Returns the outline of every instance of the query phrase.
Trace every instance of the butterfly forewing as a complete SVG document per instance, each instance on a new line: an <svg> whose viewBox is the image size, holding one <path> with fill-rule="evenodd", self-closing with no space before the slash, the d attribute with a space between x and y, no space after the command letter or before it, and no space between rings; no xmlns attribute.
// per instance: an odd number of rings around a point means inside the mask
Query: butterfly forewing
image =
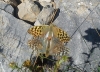
<svg viewBox="0 0 100 72"><path fill-rule="evenodd" d="M42 25L44 26L33 26L32 28L28 29L28 33L34 36L35 37L43 37L47 32L49 28L47 25Z"/></svg>
<svg viewBox="0 0 100 72"><path fill-rule="evenodd" d="M40 26L34 26L28 30L28 33L34 36L35 37L43 37L49 32L53 32L54 37L57 37L61 42L65 42L64 43L69 41L70 39L65 31L64 31L56 26L52 24L48 25L44 25ZM47 35L50 36L52 34Z"/></svg>
<svg viewBox="0 0 100 72"><path fill-rule="evenodd" d="M69 41L70 39L66 32L56 26L52 26L54 27L52 28L54 36L58 38L60 41L64 43Z"/></svg>

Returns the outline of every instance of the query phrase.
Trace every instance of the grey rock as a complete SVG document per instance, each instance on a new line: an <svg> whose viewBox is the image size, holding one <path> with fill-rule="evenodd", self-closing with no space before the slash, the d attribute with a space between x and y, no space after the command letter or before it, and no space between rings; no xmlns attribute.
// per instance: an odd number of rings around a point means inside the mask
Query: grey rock
<svg viewBox="0 0 100 72"><path fill-rule="evenodd" d="M39 2L44 2L42 1L51 2L51 0L50 0L39 0Z"/></svg>
<svg viewBox="0 0 100 72"><path fill-rule="evenodd" d="M48 6L46 5L52 6L52 4L50 2L42 1L40 2L39 3L44 7Z"/></svg>
<svg viewBox="0 0 100 72"><path fill-rule="evenodd" d="M28 1L39 1L37 0L20 0L22 3Z"/></svg>
<svg viewBox="0 0 100 72"><path fill-rule="evenodd" d="M55 19L52 17L55 17L56 11L57 10L55 6L56 5L55 2L51 2L51 0L46 1L44 0L40 0L40 4L44 7L43 8L42 10L37 17L37 19L34 25L49 25L51 23L53 23L51 22ZM50 1L50 2L49 3L49 1Z"/></svg>
<svg viewBox="0 0 100 72"><path fill-rule="evenodd" d="M28 1L28 0L24 2L19 5L18 4L18 8L19 12L18 10L18 15L20 19L32 22L35 22L37 18L37 16L40 12L40 9L36 3L33 2L35 1Z"/></svg>
<svg viewBox="0 0 100 72"><path fill-rule="evenodd" d="M30 55L32 51L27 45L27 41L32 37L27 33L27 31L30 26L30 25L18 19L17 19L14 17L9 13L8 13L5 11L1 9L0 10L0 53L1 53L0 56L0 62L2 65L2 67L0 66L4 71L2 72L11 72L12 69L9 67L9 63L14 61L18 63L19 66L21 66L22 62L25 60L29 59ZM1 55L3 53L6 57L5 59L5 57Z"/></svg>
<svg viewBox="0 0 100 72"><path fill-rule="evenodd" d="M55 24L59 27L66 31L71 38L72 39L68 42L67 47L67 48L71 49L69 50L70 55L73 59L73 65L77 65L77 67L79 67L84 72L86 69L86 72L92 72L95 67L96 69L96 67L98 64L100 60L100 52L99 48L100 42L100 38L96 31L95 30L95 26L98 30L100 35L100 20L99 22L100 16L100 4L98 0L96 0L96 3L94 0L92 1L88 1L86 0L82 1L82 2L86 4L83 4L87 6L84 8L86 9L82 8L84 12L80 13L77 12L78 8L82 6L78 5L81 1L72 0L68 1L64 0L62 0L62 3L60 3L60 11L59 15L55 21L54 24ZM90 66L89 67L89 63L86 62L90 62Z"/></svg>
<svg viewBox="0 0 100 72"><path fill-rule="evenodd" d="M17 0L1 0L7 3L8 4L10 4L14 6L17 6L19 4L15 1Z"/></svg>
<svg viewBox="0 0 100 72"><path fill-rule="evenodd" d="M51 6L47 5L45 8L44 6L41 12L40 12L34 25L49 25L54 15L55 9Z"/></svg>
<svg viewBox="0 0 100 72"><path fill-rule="evenodd" d="M7 4L8 3L6 3L2 1L0 1L0 8L1 10L5 10L7 12L11 14L13 14L14 10L12 6Z"/></svg>

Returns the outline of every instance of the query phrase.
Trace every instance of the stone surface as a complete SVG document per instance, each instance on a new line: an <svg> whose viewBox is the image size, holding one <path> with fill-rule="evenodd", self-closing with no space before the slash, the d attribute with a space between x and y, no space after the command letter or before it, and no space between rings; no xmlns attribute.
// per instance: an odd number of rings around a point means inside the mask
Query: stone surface
<svg viewBox="0 0 100 72"><path fill-rule="evenodd" d="M55 10L55 6L54 5L53 7L54 3L49 3L52 1L48 2L50 1L45 1L41 0L40 3L43 7L42 11L41 11L37 17L37 19L35 23L33 24L36 25L41 25L46 24L44 25L49 25L52 19L52 18L54 15L56 8Z"/></svg>
<svg viewBox="0 0 100 72"><path fill-rule="evenodd" d="M42 1L51 2L51 0L50 0L39 0L39 2L44 2Z"/></svg>
<svg viewBox="0 0 100 72"><path fill-rule="evenodd" d="M80 1L72 0L66 1L68 0L62 0L62 1L59 6L59 4L57 4L60 10L59 14L58 12L58 17L55 19L54 24L56 25L68 33L68 34L71 38L71 39L68 43L66 47L70 49L69 52L69 53L73 60L72 63L73 66L79 69L79 68L82 69L82 72L92 72L98 65L100 61L100 37L97 33L95 29L96 27L100 34L100 1L98 0L92 0L90 1L86 0ZM30 26L30 25L18 19L17 19L10 14L6 11L4 9L0 9L0 52L4 53L6 56L10 61L15 61L19 63L19 65L26 59L28 59L31 53L31 49L27 47L27 42L31 37L32 36L28 34L27 31ZM2 70L5 70L2 72L11 72L11 68L8 67L8 63L9 63L1 54L0 57L0 66ZM57 3L59 3L58 0L54 1ZM43 17L44 21L46 21L45 17ZM45 23L42 20L41 24ZM69 72L73 72L71 69ZM66 66L62 68L66 68ZM41 17L43 16L38 16ZM47 15L49 15L48 13Z"/></svg>
<svg viewBox="0 0 100 72"><path fill-rule="evenodd" d="M5 11L11 14L13 14L14 10L12 6L7 4L8 3L6 3L2 1L0 1L0 9Z"/></svg>
<svg viewBox="0 0 100 72"><path fill-rule="evenodd" d="M46 5L52 6L52 4L50 2L42 1L40 2L39 3L44 7L48 6Z"/></svg>
<svg viewBox="0 0 100 72"><path fill-rule="evenodd" d="M12 69L9 67L9 63L13 61L15 61L19 63L20 66L24 60L25 59L29 59L29 57L31 53L32 49L31 51L29 47L28 49L27 43L28 39L32 37L27 33L27 31L30 26L30 25L20 20L15 18L14 16L9 13L1 9L0 10L0 53L3 53L6 57L6 58L0 54L0 69L5 70L1 72L11 72Z"/></svg>
<svg viewBox="0 0 100 72"><path fill-rule="evenodd" d="M41 25L46 24L47 25L48 24L49 25L52 19L53 15L53 14L55 11L55 9L51 6L46 5L48 6L44 7L43 8L41 12L40 12L34 25Z"/></svg>
<svg viewBox="0 0 100 72"><path fill-rule="evenodd" d="M57 18L54 23L59 27L60 27L64 30L70 35L71 39L68 43L67 46L69 49L70 47L70 55L73 59L73 65L77 65L77 67L80 67L83 71L90 72L92 71L92 69L96 68L99 63L100 59L100 47L99 49L100 41L100 37L95 30L95 28L97 28L99 32L100 35L100 20L99 22L100 16L99 17L100 11L100 5L99 0L95 0L89 1L85 0L81 1L71 0L70 1L62 0L62 3L60 5L60 13L58 17ZM85 62L90 62L90 64L89 64ZM81 10L80 8L81 6Z"/></svg>
<svg viewBox="0 0 100 72"><path fill-rule="evenodd" d="M48 6L47 5L51 6L55 9L56 9L56 5L55 1L51 0L47 1L48 0L44 1L46 0L40 0L39 3L44 7Z"/></svg>
<svg viewBox="0 0 100 72"><path fill-rule="evenodd" d="M18 5L16 1L17 0L2 0L5 2L14 6L17 6Z"/></svg>
<svg viewBox="0 0 100 72"><path fill-rule="evenodd" d="M34 22L35 22L38 14L39 14L40 10L40 9L37 4L31 1L28 1L28 0L24 2L19 5L18 6L18 11L19 9L18 14L19 18L27 21Z"/></svg>

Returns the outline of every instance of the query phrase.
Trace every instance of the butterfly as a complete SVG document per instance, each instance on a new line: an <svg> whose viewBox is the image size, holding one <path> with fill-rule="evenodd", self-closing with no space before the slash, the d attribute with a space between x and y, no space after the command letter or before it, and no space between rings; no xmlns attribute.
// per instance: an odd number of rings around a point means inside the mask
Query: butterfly
<svg viewBox="0 0 100 72"><path fill-rule="evenodd" d="M53 24L49 24L51 25L47 25L35 26L31 27L33 28L28 29L28 33L34 36L35 37L42 37L46 38L51 39L54 37L54 38L58 38L62 43L65 43L69 41L70 39L70 38L67 34L66 32L59 28L55 25Z"/></svg>

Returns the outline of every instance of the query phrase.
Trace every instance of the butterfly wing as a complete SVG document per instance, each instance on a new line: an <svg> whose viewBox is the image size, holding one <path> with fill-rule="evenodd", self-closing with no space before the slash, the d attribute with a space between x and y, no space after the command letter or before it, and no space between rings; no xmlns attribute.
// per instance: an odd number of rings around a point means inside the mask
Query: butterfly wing
<svg viewBox="0 0 100 72"><path fill-rule="evenodd" d="M42 46L44 46L42 48L38 48L38 44L37 42L33 41L34 42L31 41L30 43L34 46L35 45L38 50L42 53L45 53L46 52L48 57L48 55L53 55L57 54L57 55L64 51L65 49L64 50L65 46L63 44L64 42L68 42L70 39L67 34L67 33L63 31L63 30L52 24L50 26L46 25L38 26L34 26L28 30L29 31L27 32L35 37L39 37L40 39L43 38L42 43L43 41ZM45 41L44 38L46 39L46 42L43 42ZM48 46L48 44L49 40L50 42ZM52 34L53 32L53 36L52 38ZM37 41L39 42L41 40ZM39 43L40 45L42 44L40 43Z"/></svg>
<svg viewBox="0 0 100 72"><path fill-rule="evenodd" d="M54 36L58 38L61 42L65 43L69 41L70 39L70 37L68 36L66 32L54 25L53 24L53 28L52 28Z"/></svg>
<svg viewBox="0 0 100 72"><path fill-rule="evenodd" d="M44 42L44 39L42 38L37 37L39 38L34 38L28 41L28 45L31 49L32 48L33 51L38 51L38 53L40 53L45 54L46 52L46 44L48 43Z"/></svg>
<svg viewBox="0 0 100 72"><path fill-rule="evenodd" d="M57 58L59 58L63 56L63 55L67 55L68 53L68 48L65 48L67 47L63 44L65 43L63 43L56 38L53 37L53 39L51 41L50 49L48 50L49 52L48 51L49 55L53 55Z"/></svg>
<svg viewBox="0 0 100 72"><path fill-rule="evenodd" d="M39 26L33 26L32 28L28 29L28 33L34 36L35 37L42 37L47 33L48 29L49 26L47 25L43 25Z"/></svg>
<svg viewBox="0 0 100 72"><path fill-rule="evenodd" d="M36 38L37 39L28 40L28 46L34 50L34 46L36 51L37 50L44 48L43 47L41 40Z"/></svg>

